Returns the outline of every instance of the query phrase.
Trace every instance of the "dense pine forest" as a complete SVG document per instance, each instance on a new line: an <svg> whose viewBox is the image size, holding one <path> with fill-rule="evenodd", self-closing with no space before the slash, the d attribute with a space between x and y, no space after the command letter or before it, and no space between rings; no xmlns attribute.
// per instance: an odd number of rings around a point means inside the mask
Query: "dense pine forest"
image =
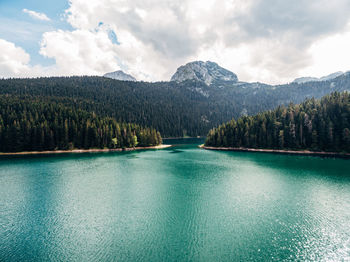
<svg viewBox="0 0 350 262"><path fill-rule="evenodd" d="M159 132L154 129L147 128L143 128L136 124L118 123L115 119L108 117L99 117L95 113L86 111L72 107L68 107L60 103L55 102L45 103L38 99L33 99L21 98L9 95L0 95L0 152L10 152L29 151L79 149L101 148L128 148L138 146L152 146L162 144L162 139Z"/></svg>
<svg viewBox="0 0 350 262"><path fill-rule="evenodd" d="M206 135L211 128L231 119L246 115L252 115L266 110L270 110L280 105L287 105L291 102L300 104L304 99L313 97L318 98L334 91L350 90L350 74L346 74L333 80L320 82L312 82L300 84L294 83L277 86L272 86L259 83L244 83L216 82L208 86L204 83L189 80L179 83L173 81L152 83L120 81L101 77L59 77L28 79L12 79L0 80L0 95L15 95L22 98L35 99L44 103L59 103L68 107L93 112L102 117L112 117L118 122L126 122L154 128L160 132L163 137L176 137Z"/></svg>
<svg viewBox="0 0 350 262"><path fill-rule="evenodd" d="M189 135L205 134L213 125L202 121L202 112L207 111L208 103L204 100L202 95L197 93L183 90L175 83L150 83L121 81L100 77L60 77L58 78L16 79L0 80L0 94L8 94L15 95L20 97L37 99L45 103L57 102L66 106L84 110L90 112L94 112L100 116L115 118L119 122L137 123L141 126L153 127L164 136L171 137Z"/></svg>
<svg viewBox="0 0 350 262"><path fill-rule="evenodd" d="M205 146L224 147L234 147L299 150L308 149L316 151L350 152L350 93L346 92L341 93L335 92L324 97L320 100L313 99L308 99L299 105L279 106L277 109L260 113L254 116L245 116L222 125L210 131L205 142Z"/></svg>

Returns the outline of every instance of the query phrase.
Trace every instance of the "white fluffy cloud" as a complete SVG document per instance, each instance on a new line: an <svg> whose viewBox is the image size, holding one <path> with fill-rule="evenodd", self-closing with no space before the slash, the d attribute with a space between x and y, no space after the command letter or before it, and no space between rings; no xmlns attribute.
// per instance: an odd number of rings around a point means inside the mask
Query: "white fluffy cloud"
<svg viewBox="0 0 350 262"><path fill-rule="evenodd" d="M39 20L46 21L50 21L50 19L46 14L26 9L21 10L25 13L26 13L33 18Z"/></svg>
<svg viewBox="0 0 350 262"><path fill-rule="evenodd" d="M117 34L120 45L109 48L118 57L120 66L126 71L143 80L168 80L178 66L191 60L199 59L200 50L207 49L210 53L212 45L218 42L217 37L222 38L219 28L225 24L225 15L242 12L246 5L242 4L239 9L237 5L226 3L217 5L216 1L209 1L204 5L203 1L191 0L179 3L172 1L133 1L113 0L91 1L87 4L85 1L73 0L70 7L67 11L67 19L77 32L84 30L96 35L96 27L101 21ZM210 59L221 63L217 59ZM217 32L212 29L217 28ZM106 69L100 73L108 71Z"/></svg>
<svg viewBox="0 0 350 262"><path fill-rule="evenodd" d="M29 66L30 56L21 48L16 46L12 43L2 39L0 39L0 77L12 77L21 75L23 71L28 71Z"/></svg>
<svg viewBox="0 0 350 262"><path fill-rule="evenodd" d="M19 77L23 78L24 77L31 77L48 76L55 75L57 71L56 67L43 67L39 65L34 66L30 65L30 55L24 50L20 47L17 47L14 43L7 41L3 39L0 39L0 78Z"/></svg>
<svg viewBox="0 0 350 262"><path fill-rule="evenodd" d="M59 30L58 31L48 32L43 35L43 41L42 39L40 54L50 58L54 58L56 61L57 73L61 75L69 75L73 74L80 75L98 75L106 71L114 70L119 68L117 61L117 50L109 38L107 33L103 31L92 32L88 30L65 31Z"/></svg>

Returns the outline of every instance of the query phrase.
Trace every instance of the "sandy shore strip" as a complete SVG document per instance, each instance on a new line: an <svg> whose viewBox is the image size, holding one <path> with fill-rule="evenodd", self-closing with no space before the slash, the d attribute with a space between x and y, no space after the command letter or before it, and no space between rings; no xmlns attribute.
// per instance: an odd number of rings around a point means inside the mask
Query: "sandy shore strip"
<svg viewBox="0 0 350 262"><path fill-rule="evenodd" d="M211 150L228 151L249 152L273 153L279 154L300 155L318 156L331 157L338 157L343 158L350 159L350 154L348 153L344 153L316 151L302 150L298 151L288 150L266 149L241 148L223 147L212 147L201 145L199 147L204 149Z"/></svg>
<svg viewBox="0 0 350 262"><path fill-rule="evenodd" d="M163 149L171 147L173 145L165 145L161 145L148 147L141 147L127 148L107 149L82 149L64 150L44 151L34 151L22 152L4 153L0 153L0 156L4 156L23 155L27 155L48 154L54 154L75 153L88 153L109 152L114 152L131 151L138 150L159 149Z"/></svg>

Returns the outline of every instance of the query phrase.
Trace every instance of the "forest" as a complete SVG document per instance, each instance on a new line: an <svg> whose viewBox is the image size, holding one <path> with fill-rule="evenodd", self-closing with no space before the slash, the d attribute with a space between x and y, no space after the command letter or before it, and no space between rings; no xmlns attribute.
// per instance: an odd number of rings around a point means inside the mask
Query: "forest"
<svg viewBox="0 0 350 262"><path fill-rule="evenodd" d="M305 100L302 104L295 105L291 103L287 106L280 106L273 110L267 111L251 116L244 116L221 125L217 128L210 130L205 142L206 146L220 147L276 149L305 150L337 152L350 152L350 92L334 92L318 100L313 98Z"/></svg>
<svg viewBox="0 0 350 262"><path fill-rule="evenodd" d="M330 81L312 82L301 84L293 83L284 85L274 86L258 83L249 83L239 82L234 84L224 81L216 82L209 86L204 83L191 80L179 83L173 81L152 83L120 81L101 77L59 77L24 79L6 79L0 80L0 95L11 95L16 96L20 99L34 99L43 103L58 103L71 108L84 110L102 117L110 117L121 123L126 122L154 128L161 133L163 137L205 136L210 129L233 118L237 119L244 115L253 115L266 110L270 110L280 105L287 105L291 102L300 104L304 99L313 97L318 98L332 92L350 90L350 74L346 74Z"/></svg>
<svg viewBox="0 0 350 262"><path fill-rule="evenodd" d="M101 117L94 113L72 107L68 107L60 103L52 101L48 103L43 102L39 99L31 99L9 95L0 95L0 152L40 151L45 150L63 150L74 149L107 148L111 149L118 148L129 148L139 146L145 147L158 145L162 143L161 134L152 128L144 128L136 124L124 123L119 123L114 119L110 117Z"/></svg>

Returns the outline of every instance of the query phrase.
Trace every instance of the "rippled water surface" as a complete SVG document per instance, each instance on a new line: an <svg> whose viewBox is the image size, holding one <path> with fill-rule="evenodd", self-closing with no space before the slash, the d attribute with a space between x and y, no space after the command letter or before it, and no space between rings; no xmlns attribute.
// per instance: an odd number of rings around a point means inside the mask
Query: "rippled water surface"
<svg viewBox="0 0 350 262"><path fill-rule="evenodd" d="M120 153L72 154L49 156L0 158L0 261L196 261L331 260L335 261L350 259L350 160L254 153L206 151L197 148L198 140L171 140L176 146L170 149Z"/></svg>

